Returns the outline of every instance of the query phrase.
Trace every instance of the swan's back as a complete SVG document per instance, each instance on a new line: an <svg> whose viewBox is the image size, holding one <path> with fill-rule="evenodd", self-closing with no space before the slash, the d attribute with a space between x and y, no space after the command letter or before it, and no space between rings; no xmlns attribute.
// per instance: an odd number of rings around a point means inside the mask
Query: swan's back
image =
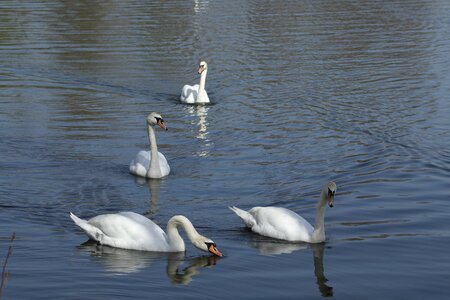
<svg viewBox="0 0 450 300"><path fill-rule="evenodd" d="M256 223L252 228L253 231L262 235L279 239L291 241L300 241L309 242L314 229L305 219L291 210L280 207L254 207L249 212L254 218Z"/></svg>
<svg viewBox="0 0 450 300"><path fill-rule="evenodd" d="M79 225L91 238L104 245L126 249L153 251L169 251L169 246L165 232L156 224L144 216L131 212L122 212L115 214L106 214L97 216L87 221L72 217L77 225Z"/></svg>

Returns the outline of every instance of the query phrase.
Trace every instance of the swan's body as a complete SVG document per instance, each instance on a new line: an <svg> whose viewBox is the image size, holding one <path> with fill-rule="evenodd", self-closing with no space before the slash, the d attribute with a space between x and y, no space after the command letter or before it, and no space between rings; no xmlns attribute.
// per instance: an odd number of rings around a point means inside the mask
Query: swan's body
<svg viewBox="0 0 450 300"><path fill-rule="evenodd" d="M192 86L190 85L185 85L182 90L180 97L180 101L184 103L192 104L199 103L199 104L204 103L209 103L210 101L207 93L205 89L207 70L207 63L203 61L199 64L198 72L200 75L200 83Z"/></svg>
<svg viewBox="0 0 450 300"><path fill-rule="evenodd" d="M284 208L276 207L255 207L247 211L234 207L230 207L244 222L251 230L261 235L283 240L294 242L298 242L319 243L325 241L324 213L327 202L331 208L333 205L336 186L335 182L329 182L322 190L316 213L316 218L314 227L306 221L303 217L292 211Z"/></svg>
<svg viewBox="0 0 450 300"><path fill-rule="evenodd" d="M115 214L105 214L94 217L87 221L79 218L70 212L70 216L75 223L92 239L103 245L124 249L148 251L163 252L176 252L185 251L185 244L178 231L179 226L183 227L188 237L194 246L203 251L208 251L219 256L223 256L217 249L213 241L199 234L195 229L190 221L185 217L180 215L172 217L169 221L167 227L167 234L157 225L147 218L139 214L132 212L122 212Z"/></svg>
<svg viewBox="0 0 450 300"><path fill-rule="evenodd" d="M165 157L162 153L158 152L155 133L152 125L158 125L163 129L167 130L163 120L159 113L154 112L147 116L147 125L148 135L150 146L150 151L146 151L142 150L136 155L135 159L131 161L129 169L130 173L143 177L152 178L161 178L167 176L170 172L170 167Z"/></svg>

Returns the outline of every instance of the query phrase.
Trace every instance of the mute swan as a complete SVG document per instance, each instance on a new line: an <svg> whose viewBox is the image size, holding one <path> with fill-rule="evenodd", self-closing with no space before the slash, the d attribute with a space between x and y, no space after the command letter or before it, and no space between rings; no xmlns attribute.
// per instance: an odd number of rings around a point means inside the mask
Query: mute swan
<svg viewBox="0 0 450 300"><path fill-rule="evenodd" d="M140 176L150 178L161 178L168 175L170 172L170 168L166 159L162 153L158 152L155 134L153 127L154 125L158 125L162 129L168 130L164 123L164 121L159 113L153 112L147 116L147 127L148 135L150 146L150 151L139 151L134 160L131 161L129 169L130 173Z"/></svg>
<svg viewBox="0 0 450 300"><path fill-rule="evenodd" d="M94 240L103 245L124 249L148 251L163 252L180 252L185 251L185 244L178 231L179 226L183 227L188 237L194 246L203 251L206 251L221 257L222 255L212 240L203 236L198 233L192 224L185 216L179 215L173 217L168 221L167 228L167 234L157 225L149 219L139 214L132 212L121 212L116 214L105 214L94 217L87 221L79 218L72 213L69 214L75 224L82 228L89 237Z"/></svg>
<svg viewBox="0 0 450 300"><path fill-rule="evenodd" d="M183 86L182 92L180 96L180 101L184 103L192 104L197 103L209 103L210 101L207 93L205 89L205 85L207 72L207 64L205 61L201 61L198 70L198 74L201 74L200 79L199 85L197 84L193 86L187 85Z"/></svg>
<svg viewBox="0 0 450 300"><path fill-rule="evenodd" d="M326 204L333 208L335 191L337 187L334 182L329 182L324 186L319 199L316 213L315 226L313 227L301 216L290 210L279 207L255 207L248 211L245 211L236 207L230 207L244 222L251 230L261 235L283 240L295 242L301 241L311 243L319 243L325 241L325 236L324 215Z"/></svg>

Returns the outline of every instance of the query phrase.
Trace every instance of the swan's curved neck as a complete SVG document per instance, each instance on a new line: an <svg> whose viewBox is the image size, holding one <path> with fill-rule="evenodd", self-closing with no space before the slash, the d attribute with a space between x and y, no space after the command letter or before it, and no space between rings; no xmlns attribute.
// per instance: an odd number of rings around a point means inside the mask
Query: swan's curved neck
<svg viewBox="0 0 450 300"><path fill-rule="evenodd" d="M184 230L186 232L187 236L191 242L194 242L196 238L200 236L190 221L186 217L178 215L171 218L168 222L167 228L168 242L172 251L185 251L185 245L183 240L178 231L178 227L181 226Z"/></svg>
<svg viewBox="0 0 450 300"><path fill-rule="evenodd" d="M327 194L323 191L322 190L320 197L317 207L316 212L315 222L314 229L312 236L313 243L314 242L321 242L325 240L325 232L324 217L326 205L327 201L326 200Z"/></svg>
<svg viewBox="0 0 450 300"><path fill-rule="evenodd" d="M148 170L147 169L147 174L150 174L151 169L152 170L159 170L160 168L159 163L159 159L157 146L155 132L153 128L150 124L147 124L148 135L150 147L151 157L150 166Z"/></svg>

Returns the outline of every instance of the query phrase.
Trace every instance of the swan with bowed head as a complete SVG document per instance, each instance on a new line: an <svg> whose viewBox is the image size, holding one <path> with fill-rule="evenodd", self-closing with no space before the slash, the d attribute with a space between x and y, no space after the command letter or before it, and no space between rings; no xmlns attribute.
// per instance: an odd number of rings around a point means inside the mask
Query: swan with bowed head
<svg viewBox="0 0 450 300"><path fill-rule="evenodd" d="M334 182L328 182L323 188L321 192L316 211L315 223L314 227L310 224L302 217L291 210L279 207L255 207L247 211L234 207L229 208L238 215L242 219L246 226L254 232L264 236L294 242L320 243L325 241L325 233L324 218L325 208L327 204L332 208L334 204L334 198L337 187Z"/></svg>
<svg viewBox="0 0 450 300"><path fill-rule="evenodd" d="M180 101L183 103L194 104L198 103L199 104L209 103L210 101L207 93L205 89L207 71L208 67L206 61L201 61L199 65L198 72L200 75L200 83L193 86L189 85L184 85L180 97Z"/></svg>
<svg viewBox="0 0 450 300"><path fill-rule="evenodd" d="M174 216L168 221L166 234L159 226L144 216L133 212L121 212L114 214L107 214L99 215L88 220L81 219L72 213L70 213L71 219L87 234L89 238L96 241L102 245L123 249L162 252L181 252L185 251L185 245L183 240L178 231L178 227L182 227L185 231L187 236L193 245L200 250L211 253L219 257L223 256L212 240L198 233L189 219L181 215Z"/></svg>
<svg viewBox="0 0 450 300"><path fill-rule="evenodd" d="M139 176L149 178L161 178L169 175L170 171L170 167L165 157L162 153L158 152L156 138L155 133L153 126L157 125L161 128L167 131L168 129L165 124L163 119L160 114L156 112L153 112L147 116L147 125L148 137L150 145L150 151L141 150L137 154L134 160L131 161L129 169L130 173Z"/></svg>

